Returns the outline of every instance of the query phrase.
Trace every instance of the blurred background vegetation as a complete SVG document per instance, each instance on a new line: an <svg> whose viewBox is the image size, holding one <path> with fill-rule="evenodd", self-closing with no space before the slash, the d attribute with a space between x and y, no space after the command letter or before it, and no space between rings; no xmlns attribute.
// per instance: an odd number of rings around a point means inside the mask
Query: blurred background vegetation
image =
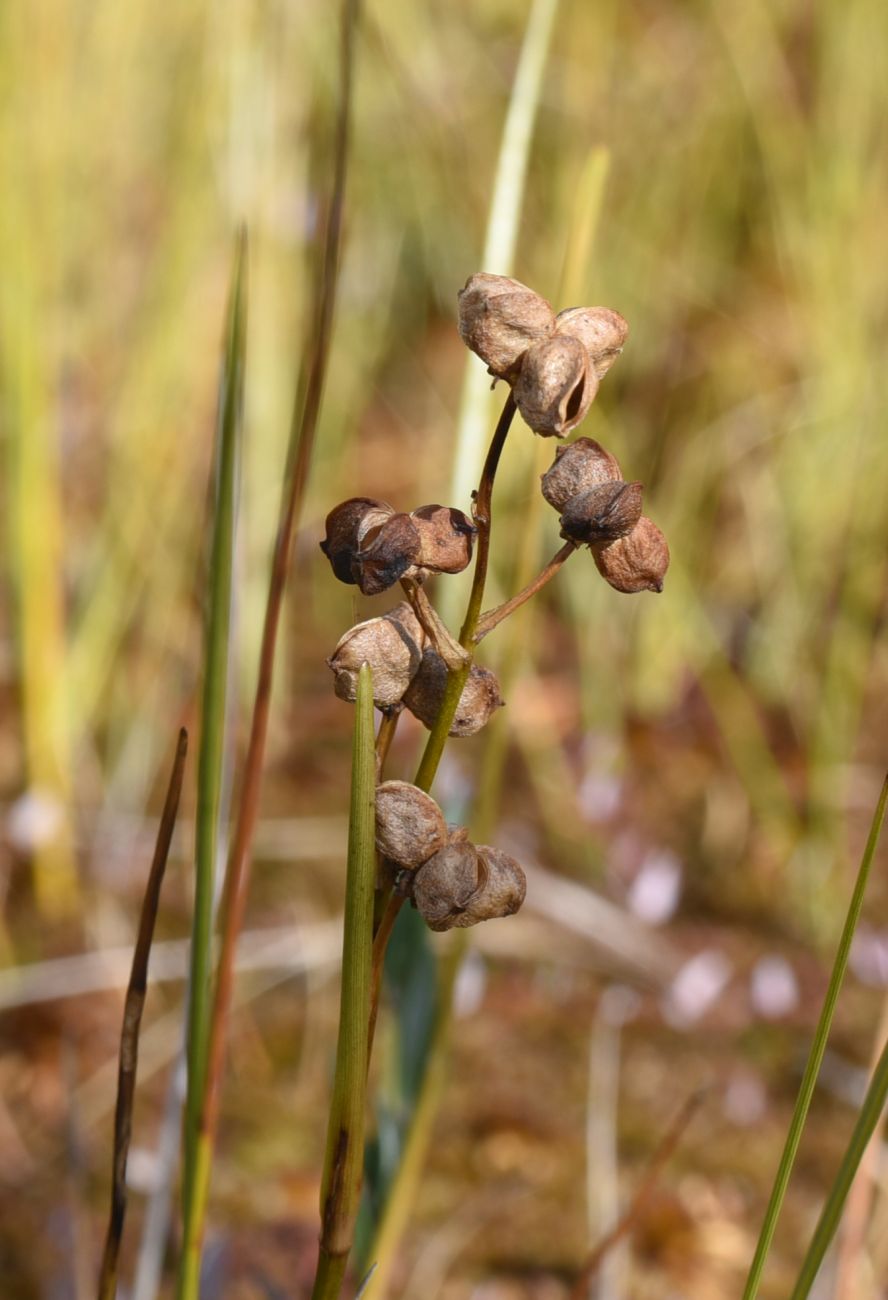
<svg viewBox="0 0 888 1300"><path fill-rule="evenodd" d="M454 1297L560 1296L689 1091L709 1083L705 1105L600 1296L736 1296L742 1284L858 854L885 769L888 702L886 637L888 229L888 9L874 0L561 4L557 5L520 220L514 274L552 299L617 307L633 331L582 430L615 451L671 543L673 563L662 597L620 597L578 556L527 614L484 644L481 657L511 683L490 739L452 746L437 790L454 814L475 816L539 870L524 914L480 937L462 989L448 1082L394 1293ZM219 343L234 225L245 219L251 239L250 314L230 778L235 783L255 674L272 539L336 101L337 11L319 0L233 0L226 5L35 1L0 9L0 429L3 459L0 761L3 973L0 1076L1 1267L12 1297L89 1295L104 1212L120 1001L120 951L130 943L176 728L193 723L199 690L206 520ZM342 277L330 375L288 599L249 924L274 936L248 943L215 1178L210 1264L235 1295L301 1294L313 1268L324 1102L336 1013L335 926L341 895L351 709L334 698L324 658L349 624L387 606L334 583L316 546L326 512L342 497L379 494L401 509L449 497L466 355L455 330L456 289L479 265L504 120L529 8L516 0L367 2L362 23ZM888 979L887 892L878 867L835 1040L765 1294L783 1296L850 1124ZM183 961L173 945L149 997L125 1265L134 1262L170 1066L180 1045ZM537 510L537 477L555 452L519 426L510 440L498 489L491 597L509 595L518 569L558 549L556 515ZM189 930L192 788L162 906L160 939L175 945ZM557 893L565 879L618 906L605 922ZM875 1231L855 1296L875 1296L886 1236ZM392 774L407 775L421 739L418 724L400 728ZM570 240L591 210L581 259Z"/></svg>

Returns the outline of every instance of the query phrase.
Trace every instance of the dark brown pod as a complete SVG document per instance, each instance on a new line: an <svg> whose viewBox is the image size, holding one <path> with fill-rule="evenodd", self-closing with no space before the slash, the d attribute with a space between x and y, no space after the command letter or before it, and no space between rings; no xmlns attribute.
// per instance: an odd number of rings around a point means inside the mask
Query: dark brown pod
<svg viewBox="0 0 888 1300"><path fill-rule="evenodd" d="M584 345L572 337L556 335L533 346L525 355L513 391L515 402L524 420L533 431L543 436L566 437L584 418L597 391L598 382Z"/></svg>
<svg viewBox="0 0 888 1300"><path fill-rule="evenodd" d="M347 500L336 506L327 516L325 523L326 536L319 546L331 563L335 576L344 583L354 584L357 580L353 569L361 539L369 527L376 526L395 513L385 502L374 499L358 497Z"/></svg>
<svg viewBox="0 0 888 1300"><path fill-rule="evenodd" d="M420 537L408 514L393 514L378 526L368 530L362 538L353 566L355 579L361 591L367 595L379 594L394 585L419 558L420 550Z"/></svg>
<svg viewBox="0 0 888 1300"><path fill-rule="evenodd" d="M334 690L339 698L352 702L356 699L358 675L363 663L368 663L372 670L374 703L380 708L388 708L400 702L420 664L425 635L409 603L402 602L387 614L362 622L345 633L326 662L335 675Z"/></svg>
<svg viewBox="0 0 888 1300"><path fill-rule="evenodd" d="M569 444L557 447L553 464L541 477L542 492L546 500L559 511L563 509L571 498L600 484L621 479L622 473L617 459L597 442L589 437L580 437Z"/></svg>
<svg viewBox="0 0 888 1300"><path fill-rule="evenodd" d="M476 528L467 515L459 509L432 504L420 508L412 512L411 520L419 535L420 544L418 568L430 573L458 573L466 568L471 559Z"/></svg>
<svg viewBox="0 0 888 1300"><path fill-rule="evenodd" d="M600 380L620 354L627 338L629 330L627 321L617 312L605 307L578 307L564 310L557 315L555 328L556 334L575 337L587 348L596 377Z"/></svg>
<svg viewBox="0 0 888 1300"><path fill-rule="evenodd" d="M551 306L539 295L518 281L507 277L479 273L471 277L458 295L458 327L461 338L486 364L491 374L504 379L512 379L524 354L532 344L552 333L555 319Z"/></svg>
<svg viewBox="0 0 888 1300"><path fill-rule="evenodd" d="M670 557L668 545L662 531L648 518L643 515L630 533L609 544L593 547L593 554L598 570L610 585L618 591L630 594L646 590L662 593L665 574L668 568Z"/></svg>
<svg viewBox="0 0 888 1300"><path fill-rule="evenodd" d="M409 783L397 780L384 782L376 788L376 847L381 855L403 868L414 869L444 848L448 844L449 832L443 814L433 798Z"/></svg>
<svg viewBox="0 0 888 1300"><path fill-rule="evenodd" d="M455 928L466 928L482 921L514 914L523 903L526 891L526 879L520 865L507 854L488 846L474 846L468 841L452 842L419 868L413 881L413 898L419 911L431 929L439 932Z"/></svg>
<svg viewBox="0 0 888 1300"><path fill-rule="evenodd" d="M487 669L473 664L461 695L454 720L449 732L450 737L466 737L474 734L484 726L496 710L504 704L495 675ZM443 700L447 677L447 669L442 657L430 646L425 646L420 667L404 695L404 704L429 730L434 724Z"/></svg>
<svg viewBox="0 0 888 1300"><path fill-rule="evenodd" d="M637 482L627 483L618 480L597 485L569 499L560 518L561 536L578 544L594 544L613 541L628 534L642 517L643 484Z"/></svg>

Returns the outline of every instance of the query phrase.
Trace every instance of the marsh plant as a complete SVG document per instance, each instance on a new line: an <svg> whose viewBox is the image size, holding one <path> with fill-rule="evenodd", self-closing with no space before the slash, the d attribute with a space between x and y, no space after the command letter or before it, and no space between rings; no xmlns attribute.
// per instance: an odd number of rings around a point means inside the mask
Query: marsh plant
<svg viewBox="0 0 888 1300"><path fill-rule="evenodd" d="M505 703L495 673L475 660L479 643L553 578L571 555L587 548L598 572L618 593L662 592L669 548L657 525L644 515L642 483L626 480L615 455L587 436L559 446L540 486L545 500L558 512L563 546L534 580L501 606L482 609L492 529L492 494L500 457L516 411L534 434L566 440L581 423L627 338L628 324L617 312L605 307L576 307L556 313L543 297L512 278L479 273L458 293L460 337L508 390L468 514L456 506L428 504L404 512L379 499L355 495L328 513L322 549L336 578L370 596L397 589L401 598L389 611L346 630L328 659L338 697L357 703L340 1029L321 1206L321 1241L314 1297L338 1296L354 1236L363 1160L363 1124L367 1070L378 1006L384 955L398 912L408 902L433 932L461 929L512 915L523 905L527 883L520 863L496 846L474 844L470 827L450 825L430 793L446 743L479 733ZM430 733L413 783L385 777L386 760L399 717L406 708ZM457 637L449 630L427 594L432 578L459 573L475 562L466 615ZM370 721L374 706L382 716L374 740Z"/></svg>

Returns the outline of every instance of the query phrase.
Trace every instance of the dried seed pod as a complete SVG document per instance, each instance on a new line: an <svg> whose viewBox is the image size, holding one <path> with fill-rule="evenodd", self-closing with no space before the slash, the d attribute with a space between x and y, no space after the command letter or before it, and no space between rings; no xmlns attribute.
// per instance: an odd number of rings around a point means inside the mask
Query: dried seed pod
<svg viewBox="0 0 888 1300"><path fill-rule="evenodd" d="M495 711L504 704L495 675L487 669L473 665L463 689L454 719L449 732L450 737L463 737L473 735L483 727ZM433 726L441 706L446 686L447 668L441 656L430 646L425 646L419 669L404 695L404 704L429 730Z"/></svg>
<svg viewBox="0 0 888 1300"><path fill-rule="evenodd" d="M580 437L571 443L557 447L553 464L541 477L542 493L546 500L559 511L563 509L571 498L599 484L622 479L622 473L617 459L597 442L589 437Z"/></svg>
<svg viewBox="0 0 888 1300"><path fill-rule="evenodd" d="M597 485L569 500L560 518L561 536L578 544L594 544L613 541L628 534L641 519L643 491L642 484L637 482L628 483L618 480Z"/></svg>
<svg viewBox="0 0 888 1300"><path fill-rule="evenodd" d="M327 516L325 524L326 536L319 546L331 563L335 576L344 583L353 584L357 581L354 570L360 542L369 528L378 526L394 514L392 507L376 499L359 497L346 500L335 507Z"/></svg>
<svg viewBox="0 0 888 1300"><path fill-rule="evenodd" d="M437 931L468 927L484 920L511 915L519 909L525 898L526 880L520 865L507 854L488 846L475 846L468 841L451 842L419 868L413 880L413 898L419 911L431 929Z"/></svg>
<svg viewBox="0 0 888 1300"><path fill-rule="evenodd" d="M420 536L409 515L401 513L393 514L380 524L367 530L361 539L353 565L354 579L363 593L367 595L378 594L394 585L418 559L420 554Z"/></svg>
<svg viewBox="0 0 888 1300"><path fill-rule="evenodd" d="M661 593L665 574L670 560L668 544L660 529L647 517L642 516L630 533L611 543L593 547L593 555L599 571L609 584L618 591L630 594L646 590Z"/></svg>
<svg viewBox="0 0 888 1300"><path fill-rule="evenodd" d="M381 855L404 868L415 869L445 847L448 841L448 829L443 815L435 800L415 786L403 781L392 780L381 784L376 789L376 846Z"/></svg>
<svg viewBox="0 0 888 1300"><path fill-rule="evenodd" d="M431 573L457 573L466 568L471 559L474 538L477 530L467 515L458 509L433 504L421 507L413 512L410 517L420 539L418 568Z"/></svg>
<svg viewBox="0 0 888 1300"><path fill-rule="evenodd" d="M459 309L458 327L461 338L486 364L490 373L500 378L512 379L528 347L552 333L555 319L551 306L542 297L515 279L478 272L470 278L458 296Z"/></svg>
<svg viewBox="0 0 888 1300"><path fill-rule="evenodd" d="M523 418L532 430L540 435L564 437L572 431L584 418L597 391L598 382L585 347L576 338L556 335L532 346L525 355L513 391L515 402Z"/></svg>
<svg viewBox="0 0 888 1300"><path fill-rule="evenodd" d="M622 351L629 330L628 323L617 311L603 307L578 307L564 310L557 315L555 328L557 334L571 336L583 343L589 354L597 379L601 379Z"/></svg>
<svg viewBox="0 0 888 1300"><path fill-rule="evenodd" d="M399 702L419 667L425 635L409 603L403 602L386 614L358 624L345 633L326 662L334 674L334 691L339 698L352 702L356 699L358 675L363 663L368 663L372 670L374 702L378 708L388 708Z"/></svg>

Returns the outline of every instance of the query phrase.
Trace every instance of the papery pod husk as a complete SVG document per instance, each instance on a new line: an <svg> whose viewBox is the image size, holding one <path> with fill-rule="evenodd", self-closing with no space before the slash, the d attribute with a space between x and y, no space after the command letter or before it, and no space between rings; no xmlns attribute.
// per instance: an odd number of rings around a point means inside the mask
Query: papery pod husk
<svg viewBox="0 0 888 1300"><path fill-rule="evenodd" d="M541 477L541 488L544 498L560 512L571 498L600 484L621 479L622 473L616 457L593 439L580 436L571 443L557 447L553 464Z"/></svg>
<svg viewBox="0 0 888 1300"><path fill-rule="evenodd" d="M578 544L595 544L614 541L629 534L642 517L643 487L639 482L610 481L596 486L571 498L566 505L560 519L562 537Z"/></svg>
<svg viewBox="0 0 888 1300"><path fill-rule="evenodd" d="M413 898L419 911L431 929L440 932L455 928L466 928L482 921L514 914L524 902L527 881L520 865L508 855L489 846L476 846L467 841L452 842L418 869L413 882Z"/></svg>
<svg viewBox="0 0 888 1300"><path fill-rule="evenodd" d="M496 710L504 704L496 676L489 670L473 664L461 695L454 719L448 734L452 737L466 737L474 734L484 726ZM424 650L420 667L404 696L404 704L428 729L432 728L439 713L446 686L447 668L442 658L432 647L427 645Z"/></svg>
<svg viewBox="0 0 888 1300"><path fill-rule="evenodd" d="M379 594L394 585L417 562L420 552L420 537L409 515L402 513L393 514L377 527L370 528L362 538L353 566L355 580L361 591L367 595Z"/></svg>
<svg viewBox="0 0 888 1300"><path fill-rule="evenodd" d="M448 827L440 808L432 797L407 782L394 780L379 784L376 793L376 848L383 857L403 868L414 870L446 846L449 838Z"/></svg>
<svg viewBox="0 0 888 1300"><path fill-rule="evenodd" d="M358 624L345 633L326 662L334 674L334 691L339 698L351 702L356 700L358 676L363 663L368 663L372 670L374 703L379 709L389 708L399 703L420 665L426 635L408 602L402 602L384 615Z"/></svg>
<svg viewBox="0 0 888 1300"><path fill-rule="evenodd" d="M474 540L477 530L469 517L463 512L455 508L433 504L421 507L411 513L410 519L420 538L419 556L416 567L418 572L454 574L463 571L471 561Z"/></svg>
<svg viewBox="0 0 888 1300"><path fill-rule="evenodd" d="M587 348L596 377L600 381L620 354L629 332L628 322L617 312L605 307L580 307L562 310L556 318L555 332L576 338Z"/></svg>
<svg viewBox="0 0 888 1300"><path fill-rule="evenodd" d="M347 500L334 507L325 518L325 538L319 545L330 562L336 577L344 583L353 584L357 581L354 569L361 539L370 526L377 526L396 512L387 503L371 498L356 497Z"/></svg>
<svg viewBox="0 0 888 1300"><path fill-rule="evenodd" d="M542 436L566 437L583 420L597 392L598 382L585 347L573 337L556 335L535 345L525 354L518 377L513 388L513 396L523 419L533 431Z"/></svg>
<svg viewBox="0 0 888 1300"><path fill-rule="evenodd" d="M592 551L598 571L615 590L628 594L644 591L662 592L666 573L670 560L669 548L663 533L648 517L642 516L630 533L612 543L593 547Z"/></svg>
<svg viewBox="0 0 888 1300"><path fill-rule="evenodd" d="M484 361L490 373L500 378L511 380L519 367L524 354L530 346L551 334L554 328L555 316L550 304L538 294L518 281L507 277L479 273L471 277L458 295L458 326L460 335L466 345Z"/></svg>

